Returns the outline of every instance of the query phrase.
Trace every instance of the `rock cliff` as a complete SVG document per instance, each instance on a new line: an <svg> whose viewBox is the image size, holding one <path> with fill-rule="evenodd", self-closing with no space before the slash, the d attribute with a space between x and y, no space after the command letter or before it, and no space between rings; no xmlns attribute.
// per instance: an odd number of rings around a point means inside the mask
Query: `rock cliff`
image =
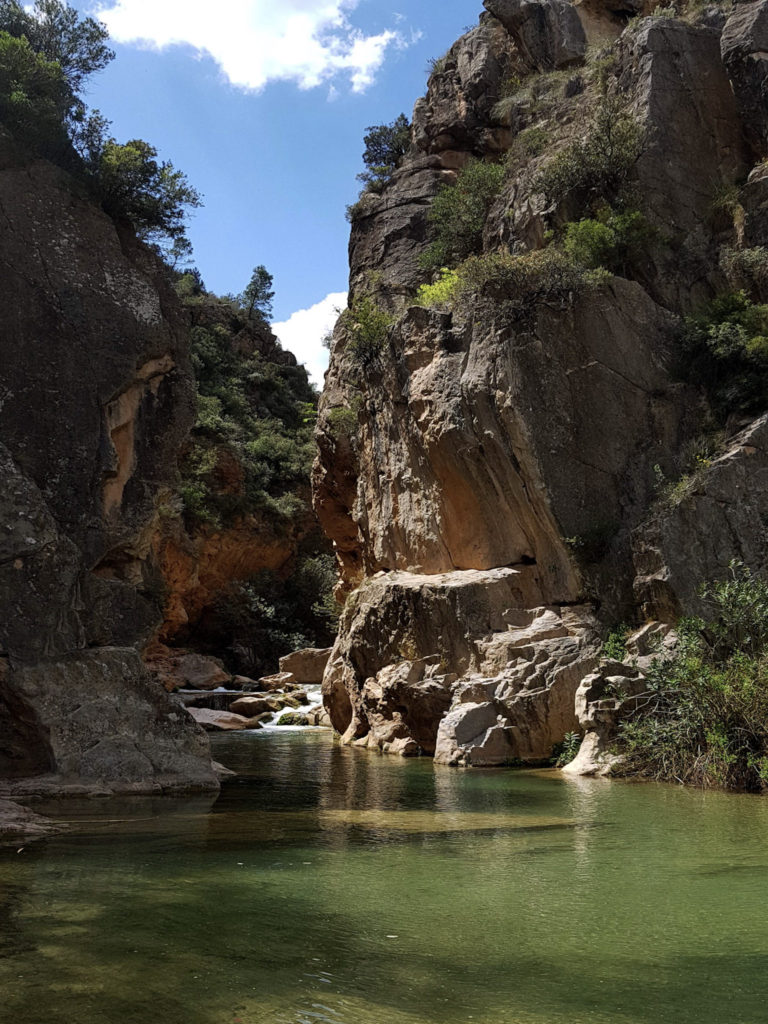
<svg viewBox="0 0 768 1024"><path fill-rule="evenodd" d="M425 96L414 107L410 150L380 195L365 194L353 210L350 250L350 310L336 327L320 417L314 484L315 508L335 547L348 600L324 682L325 703L343 739L400 754L427 753L454 765L540 760L587 718L576 711L576 692L600 661L601 636L617 621L672 620L696 609L699 583L722 574L732 557L766 569L764 442L760 403L725 409L701 374L691 371L690 336L714 298L726 292L749 304L764 301L767 232L764 184L764 0L740 5L729 14L721 7L573 4L561 0L487 0L479 22L436 65ZM477 160L506 167L467 262L454 260L450 302L416 290L442 273L428 268L428 248L435 236L434 200ZM724 448L689 471L685 459L720 418ZM360 342L372 308L381 312L376 343ZM643 240L616 241L629 217L642 226ZM597 252L596 237L624 247L610 258Z"/></svg>
<svg viewBox="0 0 768 1024"><path fill-rule="evenodd" d="M10 789L28 794L40 791L153 792L218 786L205 735L164 691L148 678L137 652L160 622L161 574L151 551L161 508L175 479L178 453L194 419L194 396L184 315L154 254L99 210L66 172L43 160L29 159L4 133L0 139L0 208L2 216L0 291L5 317L0 348L0 686L0 777L13 780Z"/></svg>

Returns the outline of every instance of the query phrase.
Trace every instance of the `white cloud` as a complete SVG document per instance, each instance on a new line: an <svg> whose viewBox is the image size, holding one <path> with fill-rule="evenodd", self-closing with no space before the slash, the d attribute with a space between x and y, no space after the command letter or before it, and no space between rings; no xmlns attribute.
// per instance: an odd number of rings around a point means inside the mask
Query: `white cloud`
<svg viewBox="0 0 768 1024"><path fill-rule="evenodd" d="M362 92L371 84L389 48L410 45L403 35L394 29L367 36L348 19L361 0L220 0L215 5L201 0L104 0L98 12L115 41L161 48L176 45L189 45L200 55L211 55L234 86L256 90L275 80L292 80L305 90L347 75L355 92Z"/></svg>
<svg viewBox="0 0 768 1024"><path fill-rule="evenodd" d="M284 348L292 352L300 362L305 364L312 380L318 387L322 388L324 375L328 365L328 350L322 345L322 339L335 323L340 310L346 306L347 292L329 294L322 300L309 308L295 312L286 321L272 324L272 329L280 340Z"/></svg>

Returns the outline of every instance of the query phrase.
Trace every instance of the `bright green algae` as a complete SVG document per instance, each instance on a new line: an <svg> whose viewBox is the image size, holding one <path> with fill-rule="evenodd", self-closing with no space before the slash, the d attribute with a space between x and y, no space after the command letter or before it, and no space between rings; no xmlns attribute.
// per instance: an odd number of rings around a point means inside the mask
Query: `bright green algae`
<svg viewBox="0 0 768 1024"><path fill-rule="evenodd" d="M768 799L525 773L446 770L425 761L403 761L339 747L324 732L217 736L215 756L242 773L217 800L164 800L62 805L73 829L48 843L0 852L0 1022L23 1024L487 1024L758 1024L768 1012Z"/></svg>

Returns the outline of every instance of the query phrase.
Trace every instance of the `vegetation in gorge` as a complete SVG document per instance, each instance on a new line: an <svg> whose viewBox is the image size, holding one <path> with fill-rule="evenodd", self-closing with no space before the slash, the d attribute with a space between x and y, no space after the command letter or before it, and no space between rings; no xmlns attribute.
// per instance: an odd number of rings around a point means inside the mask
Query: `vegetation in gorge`
<svg viewBox="0 0 768 1024"><path fill-rule="evenodd" d="M490 205L499 193L505 177L504 167L500 164L494 164L472 159L458 174L455 182L442 187L434 199L428 217L431 227L432 241L421 257L421 262L425 269L432 270L445 266L454 266L482 248L483 230Z"/></svg>
<svg viewBox="0 0 768 1024"><path fill-rule="evenodd" d="M394 317L381 308L373 297L367 295L357 299L341 314L340 322L348 333L348 348L357 363L366 365L373 361L381 351L386 341L389 330L394 321Z"/></svg>
<svg viewBox="0 0 768 1024"><path fill-rule="evenodd" d="M721 294L696 315L685 319L682 341L683 374L705 389L716 411L722 416L730 412L759 412L766 408L768 401L768 305L754 303L744 291Z"/></svg>
<svg viewBox="0 0 768 1024"><path fill-rule="evenodd" d="M184 228L188 209L201 206L201 196L169 161L159 161L156 149L139 138L120 145L109 133L110 123L97 111L89 112L80 94L90 75L103 69L113 58L105 25L90 17L83 18L62 0L37 0L29 10L15 0L4 0L0 6L0 118L15 140L56 162L81 180L111 217L129 221L138 235L165 254L189 251Z"/></svg>
<svg viewBox="0 0 768 1024"><path fill-rule="evenodd" d="M191 353L197 388L197 419L188 451L182 463L182 495L187 522L221 528L250 513L268 514L277 523L286 526L308 515L306 488L314 451L313 438L317 398L304 369L287 361L268 358L273 343L266 318L271 298L271 277L263 266L256 268L247 289L239 296L222 299L204 293L188 296L196 323L191 332ZM189 292L191 275L181 276L180 292Z"/></svg>
<svg viewBox="0 0 768 1024"><path fill-rule="evenodd" d="M551 204L560 203L567 198L573 201L580 209L589 210L605 204L615 207L628 205L633 199L630 187L635 166L641 154L643 137L642 130L635 117L626 110L619 99L604 97L590 122L585 138L573 142L560 151L539 173L535 185Z"/></svg>
<svg viewBox="0 0 768 1024"><path fill-rule="evenodd" d="M675 653L656 659L648 676L648 690L637 702L637 707L621 726L617 749L623 756L618 773L705 786L717 786L758 791L768 788L768 583L737 562L731 564L729 577L704 591L713 611L708 619L687 619L678 624L679 639Z"/></svg>
<svg viewBox="0 0 768 1024"><path fill-rule="evenodd" d="M201 629L200 636L203 641L212 640L214 648L226 637L226 660L244 674L255 677L277 670L278 658L290 651L308 647L326 647L332 645L338 621L338 606L333 597L337 576L335 559L329 552L320 549L319 537L310 537L302 546L289 573L282 575L265 570L247 580L234 583L219 599Z"/></svg>

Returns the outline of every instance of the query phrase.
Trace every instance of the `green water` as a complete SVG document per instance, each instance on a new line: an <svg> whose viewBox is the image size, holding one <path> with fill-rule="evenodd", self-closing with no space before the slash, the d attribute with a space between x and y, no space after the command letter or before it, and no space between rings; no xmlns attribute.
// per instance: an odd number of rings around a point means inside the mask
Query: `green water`
<svg viewBox="0 0 768 1024"><path fill-rule="evenodd" d="M67 835L43 845L0 851L0 1020L5 1024L437 1024L473 1021L477 1024L757 1024L768 1019L768 799L596 781L566 781L552 774L444 770L426 761L402 761L337 747L325 732L217 737L215 755L242 773L216 800L163 800L63 806L73 828Z"/></svg>

